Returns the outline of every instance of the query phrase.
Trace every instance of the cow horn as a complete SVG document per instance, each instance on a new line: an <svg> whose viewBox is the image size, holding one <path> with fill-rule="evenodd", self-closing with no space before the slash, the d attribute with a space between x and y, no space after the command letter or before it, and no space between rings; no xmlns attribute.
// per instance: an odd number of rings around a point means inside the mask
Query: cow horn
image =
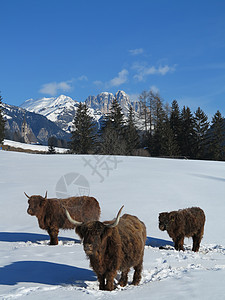
<svg viewBox="0 0 225 300"><path fill-rule="evenodd" d="M110 224L106 224L107 227L109 228L113 228L117 226L119 222L121 213L124 206L124 204L120 209L114 222L115 223Z"/></svg>
<svg viewBox="0 0 225 300"><path fill-rule="evenodd" d="M82 222L79 222L75 220L72 218L66 208L65 210L66 214L69 221L76 226L78 226L82 224Z"/></svg>
<svg viewBox="0 0 225 300"><path fill-rule="evenodd" d="M47 192L46 190L45 197L43 198L47 199Z"/></svg>
<svg viewBox="0 0 225 300"><path fill-rule="evenodd" d="M29 199L30 198L24 191L25 196Z"/></svg>

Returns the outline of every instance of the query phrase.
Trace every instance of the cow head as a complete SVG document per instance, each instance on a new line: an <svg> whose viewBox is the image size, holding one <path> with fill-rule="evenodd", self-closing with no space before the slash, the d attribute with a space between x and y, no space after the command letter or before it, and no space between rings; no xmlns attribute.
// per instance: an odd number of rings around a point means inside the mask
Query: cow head
<svg viewBox="0 0 225 300"><path fill-rule="evenodd" d="M167 228L167 226L169 222L169 213L167 212L163 212L159 214L159 228L161 231L165 231Z"/></svg>
<svg viewBox="0 0 225 300"><path fill-rule="evenodd" d="M176 227L178 222L180 222L180 217L176 210L171 212L164 212L159 214L159 229L163 231L166 230L171 230Z"/></svg>
<svg viewBox="0 0 225 300"><path fill-rule="evenodd" d="M28 199L28 202L29 206L27 210L27 213L33 216L38 216L42 209L45 205L47 200L47 190L44 199L42 196L38 195L33 195L29 197L26 193L24 193Z"/></svg>
<svg viewBox="0 0 225 300"><path fill-rule="evenodd" d="M80 237L83 241L83 244L84 250L87 256L96 255L102 252L106 246L105 240L106 241L108 236L110 236L112 232L112 228L114 228L118 225L120 218L121 212L123 208L123 206L122 206L118 213L116 218L112 221L106 223L98 221L91 221L83 223L81 222L77 222L76 220L72 219L68 211L66 209L66 214L70 222L76 226L76 232Z"/></svg>

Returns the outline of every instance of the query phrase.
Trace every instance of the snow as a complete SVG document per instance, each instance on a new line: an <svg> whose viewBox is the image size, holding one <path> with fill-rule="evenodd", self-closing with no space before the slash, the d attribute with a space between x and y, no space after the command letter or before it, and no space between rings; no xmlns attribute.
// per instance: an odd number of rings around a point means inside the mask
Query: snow
<svg viewBox="0 0 225 300"><path fill-rule="evenodd" d="M76 101L69 97L64 95L60 95L59 97L43 98L35 100L31 99L27 100L20 106L29 111L41 114L45 116L50 120L54 122L55 121L57 120L59 116L65 109L66 108L69 110L76 110L76 108L78 104Z"/></svg>
<svg viewBox="0 0 225 300"><path fill-rule="evenodd" d="M47 152L48 150L48 146L46 146L35 144L28 144L17 142L10 140L5 139L4 141L4 145L7 145L12 147L25 149L29 150L38 151L43 151ZM64 153L68 151L68 149L55 147L56 154L57 153Z"/></svg>
<svg viewBox="0 0 225 300"><path fill-rule="evenodd" d="M23 108L29 111L37 113L42 115L49 119L50 121L55 122L59 125L61 124L61 128L67 132L71 133L70 129L71 127L67 124L72 122L74 118L76 110L77 110L79 102L75 101L71 97L63 95L58 96L60 97L53 97L47 98L45 97L37 100L31 99L26 100L21 106ZM88 111L91 117L92 117L98 122L102 114L99 115L99 111L89 107ZM66 115L67 123L62 126L63 119ZM68 118L71 119L71 122L68 122Z"/></svg>
<svg viewBox="0 0 225 300"><path fill-rule="evenodd" d="M12 117L7 115L4 115L5 118L9 120L13 118Z"/></svg>
<svg viewBox="0 0 225 300"><path fill-rule="evenodd" d="M12 152L0 151L0 182L1 190L0 231L0 299L82 299L190 299L224 299L225 291L225 220L224 216L225 204L224 198L225 186L225 162L178 160L132 157L65 155L38 155ZM123 213L128 213L136 215L146 224L148 237L146 242L142 278L139 286L130 286L133 270L129 275L129 284L123 288L119 286L112 292L98 291L98 284L96 276L89 265L78 237L73 230L69 231L60 231L59 238L59 246L48 246L49 238L47 233L39 228L36 217L29 216L26 211L28 206L24 191L29 195L36 194L44 195L47 189L49 197L54 197L62 179L66 182L68 194L77 194L88 190L89 194L97 198L101 207L101 220L109 220L115 217L120 207L124 205ZM199 206L205 211L206 217L205 233L198 254L191 251L192 239L185 239L185 251L175 251L171 240L166 232L161 232L158 228L158 213L193 206ZM76 182L69 184L69 174L76 174ZM89 185L89 189L84 189L86 181ZM163 250L158 248L164 246Z"/></svg>

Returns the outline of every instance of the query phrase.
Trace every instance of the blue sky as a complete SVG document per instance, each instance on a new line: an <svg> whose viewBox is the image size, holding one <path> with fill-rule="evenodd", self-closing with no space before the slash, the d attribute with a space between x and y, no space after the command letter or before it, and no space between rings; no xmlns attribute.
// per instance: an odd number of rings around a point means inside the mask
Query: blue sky
<svg viewBox="0 0 225 300"><path fill-rule="evenodd" d="M164 101L170 103L176 98L181 108L185 105L190 107L193 113L199 105L209 116L214 115L218 109L225 116L225 1L176 0L122 0L118 1L98 0L0 0L0 9L1 13L0 22L0 90L4 102L15 105L19 105L27 99L55 96L62 94L67 95L78 101L83 101L90 95L96 95L101 92L108 91L115 94L118 90L124 90L133 100L144 90L151 90L158 91Z"/></svg>

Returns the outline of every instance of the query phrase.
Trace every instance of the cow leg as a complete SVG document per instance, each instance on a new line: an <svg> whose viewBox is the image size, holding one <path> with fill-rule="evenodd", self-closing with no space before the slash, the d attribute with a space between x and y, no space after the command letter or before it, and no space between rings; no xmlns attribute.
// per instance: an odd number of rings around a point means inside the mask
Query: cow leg
<svg viewBox="0 0 225 300"><path fill-rule="evenodd" d="M97 275L99 283L99 289L101 290L105 290L105 276L103 275Z"/></svg>
<svg viewBox="0 0 225 300"><path fill-rule="evenodd" d="M204 227L203 227L192 237L193 239L193 246L192 251L197 252L198 252L200 247L200 243L202 239L204 232Z"/></svg>
<svg viewBox="0 0 225 300"><path fill-rule="evenodd" d="M121 277L119 281L119 285L122 287L126 286L128 281L128 275L129 269L125 269L127 270L122 271Z"/></svg>
<svg viewBox="0 0 225 300"><path fill-rule="evenodd" d="M198 252L199 248L200 248L201 236L197 235L195 235L191 238L193 239L193 244L192 251L197 252Z"/></svg>
<svg viewBox="0 0 225 300"><path fill-rule="evenodd" d="M106 274L106 281L105 290L112 291L114 288L114 279L117 273L116 271L112 271L114 272L110 272Z"/></svg>
<svg viewBox="0 0 225 300"><path fill-rule="evenodd" d="M180 250L184 251L184 246L183 248L184 241L184 237L180 238L180 239L178 243L178 249L180 252Z"/></svg>
<svg viewBox="0 0 225 300"><path fill-rule="evenodd" d="M142 262L138 265L134 267L135 272L134 273L132 284L134 285L138 285L141 279L142 266L143 262L141 261Z"/></svg>
<svg viewBox="0 0 225 300"><path fill-rule="evenodd" d="M57 229L50 229L49 228L48 233L50 237L50 245L58 245L58 236L59 230Z"/></svg>
<svg viewBox="0 0 225 300"><path fill-rule="evenodd" d="M177 236L174 242L174 245L175 249L179 251L182 250L184 251L184 246L183 248L184 240L184 236L179 236L178 238Z"/></svg>

